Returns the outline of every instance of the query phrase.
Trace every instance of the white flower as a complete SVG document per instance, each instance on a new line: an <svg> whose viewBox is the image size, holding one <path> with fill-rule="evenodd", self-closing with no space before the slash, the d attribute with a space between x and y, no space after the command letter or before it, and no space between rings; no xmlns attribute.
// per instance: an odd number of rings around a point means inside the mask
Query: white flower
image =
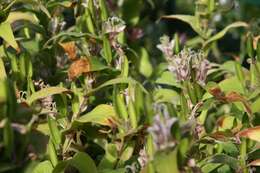
<svg viewBox="0 0 260 173"><path fill-rule="evenodd" d="M119 34L117 33L123 32L126 26L124 21L121 19L117 17L112 17L107 20L109 21L106 21L103 25L103 29L104 33L115 34Z"/></svg>
<svg viewBox="0 0 260 173"><path fill-rule="evenodd" d="M175 45L175 44L174 40L169 40L171 39L167 36L165 35L160 38L160 43L162 44L157 45L157 48L161 50L166 58L166 59L170 59L173 55L173 49Z"/></svg>

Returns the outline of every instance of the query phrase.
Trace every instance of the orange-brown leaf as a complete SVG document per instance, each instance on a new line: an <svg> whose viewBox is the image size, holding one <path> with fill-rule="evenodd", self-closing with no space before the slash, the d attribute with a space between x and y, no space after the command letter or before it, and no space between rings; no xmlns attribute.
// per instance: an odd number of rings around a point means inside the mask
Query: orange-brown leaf
<svg viewBox="0 0 260 173"><path fill-rule="evenodd" d="M257 127L249 128L241 131L236 135L239 137L243 137L248 138L252 140L254 140L260 142L260 126L255 126Z"/></svg>
<svg viewBox="0 0 260 173"><path fill-rule="evenodd" d="M258 160L255 160L249 163L249 166L260 166L260 159L256 159Z"/></svg>
<svg viewBox="0 0 260 173"><path fill-rule="evenodd" d="M227 94L226 97L226 101L229 102L242 102L246 109L249 114L252 114L252 111L248 102L245 98L238 93L236 92L231 92Z"/></svg>
<svg viewBox="0 0 260 173"><path fill-rule="evenodd" d="M70 41L72 42L60 43L60 45L64 50L67 54L70 60L72 60L72 61L77 59L77 49L76 45L74 41Z"/></svg>
<svg viewBox="0 0 260 173"><path fill-rule="evenodd" d="M89 72L90 72L90 65L89 60L85 58L81 58L81 59L74 61L71 65L68 71L69 80L70 79L72 80L78 77L83 74L85 74Z"/></svg>
<svg viewBox="0 0 260 173"><path fill-rule="evenodd" d="M215 88L211 88L209 91L209 93L215 97L220 100L225 101L225 96L224 91L223 93L219 87L213 87Z"/></svg>

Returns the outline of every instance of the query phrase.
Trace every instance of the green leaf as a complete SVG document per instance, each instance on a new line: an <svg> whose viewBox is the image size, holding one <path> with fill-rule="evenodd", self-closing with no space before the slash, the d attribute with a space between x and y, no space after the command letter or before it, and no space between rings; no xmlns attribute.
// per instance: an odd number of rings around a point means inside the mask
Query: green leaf
<svg viewBox="0 0 260 173"><path fill-rule="evenodd" d="M41 162L37 165L33 171L33 173L51 173L53 169L52 165L50 161L44 161L42 162Z"/></svg>
<svg viewBox="0 0 260 173"><path fill-rule="evenodd" d="M202 172L205 173L210 173L215 170L221 166L221 164L217 163L209 163L205 164L202 168Z"/></svg>
<svg viewBox="0 0 260 173"><path fill-rule="evenodd" d="M204 47L206 47L212 42L222 38L229 30L234 28L241 27L248 27L248 24L244 22L239 21L234 23L233 23L224 28L223 30L219 32L215 35L213 36L204 43Z"/></svg>
<svg viewBox="0 0 260 173"><path fill-rule="evenodd" d="M16 168L18 166L15 164L11 163L7 163L1 162L0 165L0 173L5 173L10 171Z"/></svg>
<svg viewBox="0 0 260 173"><path fill-rule="evenodd" d="M49 157L50 160L53 166L56 166L58 162L57 152L54 145L52 141L54 140L49 140L48 146L47 149Z"/></svg>
<svg viewBox="0 0 260 173"><path fill-rule="evenodd" d="M75 127L79 125L80 124L88 123L92 123L106 126L110 126L112 122L116 119L116 114L113 106L109 105L101 104L96 107L91 111L76 119L74 121L72 125L72 127Z"/></svg>
<svg viewBox="0 0 260 173"><path fill-rule="evenodd" d="M3 141L2 139L5 148L5 152L6 156L8 156L10 159L14 148L14 132L11 126L11 124L10 119L6 119L5 125L3 131Z"/></svg>
<svg viewBox="0 0 260 173"><path fill-rule="evenodd" d="M82 38L80 37L92 38L99 41L100 39L101 41L101 39L91 34L87 33L72 32L70 31L63 31L65 32L60 32L60 33L54 36L47 41L46 42L43 47L43 48L47 48L48 45L53 41L57 41L63 37L70 38L70 37L75 38Z"/></svg>
<svg viewBox="0 0 260 173"><path fill-rule="evenodd" d="M61 134L58 128L57 123L52 117L48 116L48 123L50 134L50 136L52 140L56 147L57 146L61 143Z"/></svg>
<svg viewBox="0 0 260 173"><path fill-rule="evenodd" d="M11 26L9 22L3 22L5 23L0 23L0 37L1 37L9 44L15 49L18 51L19 51L19 47L17 43L13 34L13 32Z"/></svg>
<svg viewBox="0 0 260 173"><path fill-rule="evenodd" d="M74 3L70 1L65 1L57 2L53 1L55 2L52 2L48 4L48 8L54 8L52 7L62 6L67 8L72 7L70 6Z"/></svg>
<svg viewBox="0 0 260 173"><path fill-rule="evenodd" d="M222 143L224 151L228 154L234 157L238 156L239 155L239 151L235 144L234 144L231 142L225 142L223 143Z"/></svg>
<svg viewBox="0 0 260 173"><path fill-rule="evenodd" d="M99 0L100 9L101 13L101 17L102 21L106 21L108 17L108 14L105 1L103 0Z"/></svg>
<svg viewBox="0 0 260 173"><path fill-rule="evenodd" d="M118 163L119 168L120 166L121 165L123 166L125 162L131 158L134 151L134 146L135 146L133 142L131 143L125 148L120 157L120 159Z"/></svg>
<svg viewBox="0 0 260 173"><path fill-rule="evenodd" d="M22 53L20 57L19 58L19 68L20 66L19 70L20 68L21 79L25 80L32 77L33 75L33 70L31 58L29 53Z"/></svg>
<svg viewBox="0 0 260 173"><path fill-rule="evenodd" d="M140 57L139 72L147 78L149 78L152 74L153 73L153 69L152 64L151 64L149 59L149 55L146 49L142 47L140 50Z"/></svg>
<svg viewBox="0 0 260 173"><path fill-rule="evenodd" d="M95 164L91 157L87 154L82 152L78 152L73 158L73 159L69 161L69 164L74 167L77 168L80 173L97 173L97 169Z"/></svg>
<svg viewBox="0 0 260 173"><path fill-rule="evenodd" d="M137 24L140 18L141 9L143 5L143 2L139 0L125 0L122 8L123 18L125 22L126 20L126 23L131 25L134 26Z"/></svg>
<svg viewBox="0 0 260 173"><path fill-rule="evenodd" d="M107 144L105 149L105 153L106 152L99 165L98 164L98 168L99 170L108 169L113 169L117 161L118 155L117 147L116 144Z"/></svg>
<svg viewBox="0 0 260 173"><path fill-rule="evenodd" d="M260 112L260 105L259 107L260 103L260 97L258 98L253 102L251 106L253 114L254 113Z"/></svg>
<svg viewBox="0 0 260 173"><path fill-rule="evenodd" d="M115 169L117 170L113 169L105 169L98 172L100 173L125 173L125 169L123 168L119 169Z"/></svg>
<svg viewBox="0 0 260 173"><path fill-rule="evenodd" d="M112 52L110 43L107 35L104 35L103 38L103 49L104 57L108 64L110 64L112 60Z"/></svg>
<svg viewBox="0 0 260 173"><path fill-rule="evenodd" d="M237 77L232 77L227 79L226 79L220 82L219 85L219 86L223 92L230 92L232 91L244 94L244 90L242 85L238 79Z"/></svg>
<svg viewBox="0 0 260 173"><path fill-rule="evenodd" d="M68 89L61 87L47 87L49 88L45 88L38 91L34 93L27 99L27 103L30 105L31 104L35 101L39 99L40 99L56 94L58 94L69 91Z"/></svg>
<svg viewBox="0 0 260 173"><path fill-rule="evenodd" d="M240 168L238 160L236 158L229 156L225 154L217 154L208 159L208 162L213 163L220 163L229 165L232 169L237 170Z"/></svg>
<svg viewBox="0 0 260 173"><path fill-rule="evenodd" d="M135 80L131 78L120 77L118 78L112 79L102 84L96 88L89 91L88 94L90 94L99 90L105 87L117 84L121 84L125 83L127 84L138 85L141 89L142 90L144 91L142 92L148 93L146 89L138 82Z"/></svg>
<svg viewBox="0 0 260 173"><path fill-rule="evenodd" d="M2 80L6 78L6 73L4 63L2 58L0 58L0 80Z"/></svg>
<svg viewBox="0 0 260 173"><path fill-rule="evenodd" d="M74 155L72 159L65 161L59 163L54 169L52 173L59 173L64 172L65 168L69 165L74 167L81 173L98 173L96 166L94 162L91 157L87 154L82 152L78 152L78 153Z"/></svg>
<svg viewBox="0 0 260 173"><path fill-rule="evenodd" d="M181 88L181 85L178 83L174 74L168 71L166 71L161 74L161 75L156 81L157 84L162 84L176 87Z"/></svg>
<svg viewBox="0 0 260 173"><path fill-rule="evenodd" d="M24 22L24 20L29 21L35 24L39 23L38 22L38 19L37 18L33 13L29 12L25 12L13 11L15 12L10 12L9 17L8 15L7 22L8 22L12 24L14 22L19 20L23 20Z"/></svg>
<svg viewBox="0 0 260 173"><path fill-rule="evenodd" d="M180 20L190 25L194 31L198 33L201 37L206 38L207 38L207 36L202 30L199 24L198 18L194 16L190 15L166 15L168 16L164 16L161 18L170 19L175 19Z"/></svg>
<svg viewBox="0 0 260 173"><path fill-rule="evenodd" d="M180 102L180 98L179 94L175 91L170 89L159 89L154 92L154 97L155 101L160 102L166 102L175 104L179 104Z"/></svg>
<svg viewBox="0 0 260 173"><path fill-rule="evenodd" d="M156 169L158 173L179 173L177 162L177 151L176 149L170 153L158 153L158 155L156 155L154 159L154 163L155 169Z"/></svg>

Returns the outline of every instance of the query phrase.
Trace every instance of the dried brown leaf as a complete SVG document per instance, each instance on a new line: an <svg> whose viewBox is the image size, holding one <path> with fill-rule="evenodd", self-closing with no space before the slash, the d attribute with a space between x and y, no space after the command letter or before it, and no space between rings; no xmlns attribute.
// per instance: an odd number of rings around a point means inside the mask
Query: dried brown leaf
<svg viewBox="0 0 260 173"><path fill-rule="evenodd" d="M91 68L90 67L90 63L88 59L86 58L81 58L81 59L74 61L69 68L68 73L69 79L73 80L83 74L89 73Z"/></svg>
<svg viewBox="0 0 260 173"><path fill-rule="evenodd" d="M59 43L62 48L63 48L66 53L67 54L68 54L69 59L73 61L77 59L77 49L76 45L74 41L69 41L71 42Z"/></svg>

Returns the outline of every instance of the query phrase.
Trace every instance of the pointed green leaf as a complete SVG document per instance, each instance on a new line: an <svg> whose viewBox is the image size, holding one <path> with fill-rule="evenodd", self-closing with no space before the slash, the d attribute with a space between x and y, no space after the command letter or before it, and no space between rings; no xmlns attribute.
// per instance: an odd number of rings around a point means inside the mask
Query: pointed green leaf
<svg viewBox="0 0 260 173"><path fill-rule="evenodd" d="M139 67L139 72L147 78L148 78L152 75L153 71L153 68L151 64L149 59L149 55L146 49L145 48L141 48L140 53L140 59L141 57Z"/></svg>
<svg viewBox="0 0 260 173"><path fill-rule="evenodd" d="M38 91L32 94L27 100L28 104L32 104L32 102L36 101L36 100L44 98L55 94L59 94L70 90L67 89L62 87L47 87L49 88L45 88Z"/></svg>
<svg viewBox="0 0 260 173"><path fill-rule="evenodd" d="M206 38L207 38L207 36L202 30L199 25L199 22L197 17L190 15L166 15L168 16L164 16L161 18L170 19L175 19L180 20L190 25L194 31L198 33L201 37Z"/></svg>
<svg viewBox="0 0 260 173"><path fill-rule="evenodd" d="M114 119L115 120L116 118L116 114L113 106L109 105L101 104L96 107L91 111L84 115L74 120L73 124L72 126L74 127L78 125L78 124L89 123L93 123L106 126L110 126Z"/></svg>
<svg viewBox="0 0 260 173"><path fill-rule="evenodd" d="M0 37L1 37L9 44L15 49L18 51L19 49L18 45L13 34L13 32L11 26L9 22L3 22L5 23L1 23L0 26Z"/></svg>
<svg viewBox="0 0 260 173"><path fill-rule="evenodd" d="M229 156L225 154L217 154L215 155L210 158L209 158L208 162L211 163L220 163L229 165L232 169L237 170L241 167L239 167L239 162L236 158Z"/></svg>
<svg viewBox="0 0 260 173"><path fill-rule="evenodd" d="M248 25L247 23L239 21L240 22L236 22L231 24L226 27L221 31L217 33L217 34L213 36L204 43L204 47L206 47L212 42L222 38L229 30L234 28L241 27L247 27Z"/></svg>

